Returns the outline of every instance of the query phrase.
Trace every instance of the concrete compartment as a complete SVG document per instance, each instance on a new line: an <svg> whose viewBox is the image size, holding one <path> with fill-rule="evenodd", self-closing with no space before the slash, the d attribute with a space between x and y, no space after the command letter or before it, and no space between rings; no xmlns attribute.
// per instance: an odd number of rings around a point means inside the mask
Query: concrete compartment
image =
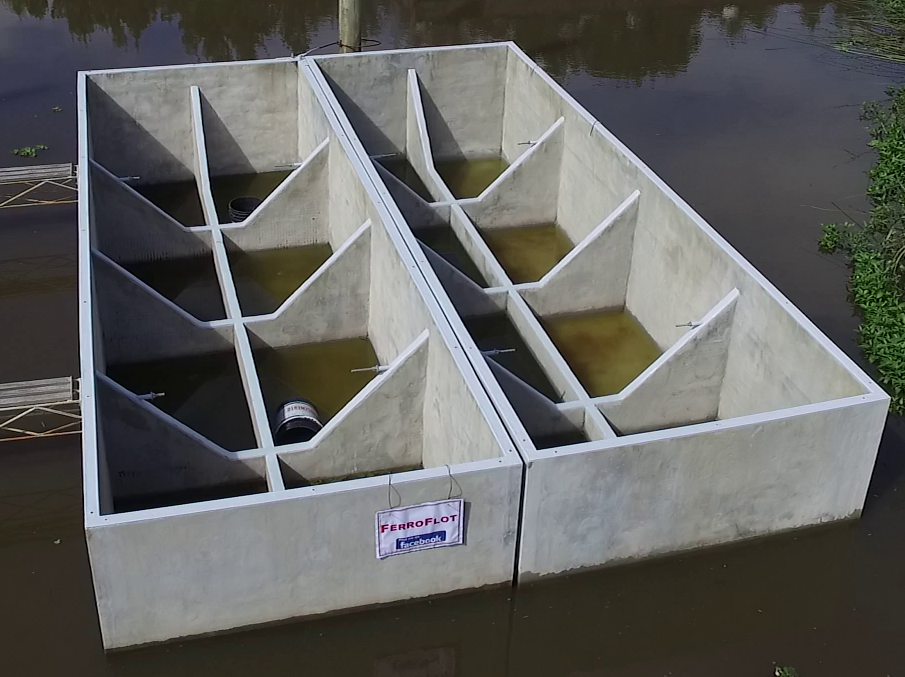
<svg viewBox="0 0 905 677"><path fill-rule="evenodd" d="M104 645L119 648L250 625L511 582L513 576L523 463L475 373L333 113L295 58L259 62L88 72L79 76L80 318L86 530ZM345 386L321 431L309 442L278 446L273 443L269 351L298 351L300 363L339 341L367 341L380 368L365 382ZM379 510L460 496L466 503L466 545L378 560L375 556L374 515ZM246 298L265 297L253 274L243 279L243 255L311 246L327 247L326 258L262 303L242 303L242 285L248 283ZM198 317L178 295L154 285L156 271L183 260L211 257L223 318ZM214 195L218 177L262 175L277 169L286 174L243 223L224 223ZM140 181L156 186L192 181L201 202L204 224L187 226L142 195ZM187 377L173 387L157 385L163 372ZM327 363L322 378L338 378Z"/></svg>
<svg viewBox="0 0 905 677"><path fill-rule="evenodd" d="M518 569L521 580L701 547L860 515L888 406L888 396L647 167L512 43L311 58L308 69L340 116L359 154L375 159L403 154L431 196L427 199L378 165L366 168L527 463ZM559 327L592 312L626 312L655 345L658 356L616 393L597 396L586 366L563 346ZM573 245L539 279L522 282L488 244L487 231L555 223ZM509 167L475 198L459 199L447 188L432 161L449 149L479 158L497 149ZM475 318L499 316L503 312L554 393L546 393L507 367L474 336ZM467 266L424 244L425 228L451 231ZM380 74L378 94L370 85L373 74Z"/></svg>

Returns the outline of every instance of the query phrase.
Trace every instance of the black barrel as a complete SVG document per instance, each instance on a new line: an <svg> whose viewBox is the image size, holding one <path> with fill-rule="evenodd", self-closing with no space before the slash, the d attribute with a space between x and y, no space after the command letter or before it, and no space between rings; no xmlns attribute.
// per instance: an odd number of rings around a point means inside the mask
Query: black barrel
<svg viewBox="0 0 905 677"><path fill-rule="evenodd" d="M322 427L317 409L311 402L301 399L295 399L283 403L277 412L276 429L274 436L274 444L281 445L309 441Z"/></svg>
<svg viewBox="0 0 905 677"><path fill-rule="evenodd" d="M232 222L239 222L243 221L261 204L262 200L256 197L242 196L231 200L228 205L229 216Z"/></svg>

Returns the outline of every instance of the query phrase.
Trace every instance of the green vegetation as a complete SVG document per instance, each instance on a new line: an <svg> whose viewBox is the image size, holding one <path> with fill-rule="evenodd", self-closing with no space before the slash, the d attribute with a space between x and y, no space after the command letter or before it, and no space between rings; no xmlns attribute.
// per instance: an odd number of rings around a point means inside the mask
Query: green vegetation
<svg viewBox="0 0 905 677"><path fill-rule="evenodd" d="M58 106L56 106L52 108L52 112L57 113L58 113L62 112L62 108Z"/></svg>
<svg viewBox="0 0 905 677"><path fill-rule="evenodd" d="M836 46L840 51L859 56L866 56L894 63L905 64L905 40L903 40L903 29L905 29L905 0L873 0L863 9L861 3L850 3L854 14L846 18L845 24L848 28L848 40Z"/></svg>
<svg viewBox="0 0 905 677"><path fill-rule="evenodd" d="M798 671L791 667L782 667L776 666L774 673L775 677L798 677Z"/></svg>
<svg viewBox="0 0 905 677"><path fill-rule="evenodd" d="M48 146L42 144L38 144L34 146L28 146L21 148L13 149L11 153L20 157L35 158L40 151L48 150Z"/></svg>
<svg viewBox="0 0 905 677"><path fill-rule="evenodd" d="M874 103L865 105L863 117L869 124L871 139L870 145L877 153L877 164L869 173L868 196L872 205L868 220L862 224L847 223L826 225L819 247L830 253L840 250L848 254L853 266L851 285L853 297L863 316L858 338L866 357L877 368L879 380L892 397L891 412L905 414L905 88L889 89L890 101L882 104Z"/></svg>

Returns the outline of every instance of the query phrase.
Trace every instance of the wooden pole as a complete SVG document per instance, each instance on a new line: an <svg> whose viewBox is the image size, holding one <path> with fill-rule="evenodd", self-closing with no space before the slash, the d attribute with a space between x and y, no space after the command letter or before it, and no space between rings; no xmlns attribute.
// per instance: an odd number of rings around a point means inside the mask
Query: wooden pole
<svg viewBox="0 0 905 677"><path fill-rule="evenodd" d="M341 52L345 53L352 52L357 52L361 50L361 0L339 0L339 8L338 12L339 20L339 37Z"/></svg>

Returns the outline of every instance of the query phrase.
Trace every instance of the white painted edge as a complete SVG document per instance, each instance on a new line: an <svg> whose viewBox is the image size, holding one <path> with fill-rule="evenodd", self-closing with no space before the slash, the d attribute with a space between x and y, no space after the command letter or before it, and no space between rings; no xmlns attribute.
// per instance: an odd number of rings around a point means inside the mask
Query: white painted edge
<svg viewBox="0 0 905 677"><path fill-rule="evenodd" d="M92 289L93 281L92 257L90 236L89 183L89 143L87 109L87 77L84 72L77 75L78 173L77 183L78 197L78 257L79 265L78 288L78 317L81 413L82 419L82 457L84 514L86 523L101 516L98 458L98 437L94 352L93 309Z"/></svg>
<svg viewBox="0 0 905 677"><path fill-rule="evenodd" d="M298 60L296 56L278 57L267 59L244 60L238 61L204 62L193 64L182 64L139 67L130 67L114 69L96 69L79 71L77 75L90 77L100 75L107 75L127 73L141 73L182 69L219 67L237 65L250 65L263 66L280 63L290 63Z"/></svg>
<svg viewBox="0 0 905 677"><path fill-rule="evenodd" d="M510 41L492 41L487 42L459 45L446 45L416 48L403 48L384 50L370 50L364 53L348 53L321 55L314 55L303 58L315 61L326 61L330 60L361 57L364 54L369 56L374 55L378 56L402 53L425 53L441 51L459 51L476 49L481 50L509 47L513 43Z"/></svg>
<svg viewBox="0 0 905 677"><path fill-rule="evenodd" d="M192 85L190 89L190 103L195 160L195 178L204 214L206 225L210 226L218 223L218 217L212 194L204 128L201 105L200 90L198 86Z"/></svg>
<svg viewBox="0 0 905 677"><path fill-rule="evenodd" d="M449 214L449 224L470 257L474 251L480 260L472 260L489 282L494 284L488 289L499 290L508 289L511 284L507 273L492 252L472 220L460 205L452 202Z"/></svg>

